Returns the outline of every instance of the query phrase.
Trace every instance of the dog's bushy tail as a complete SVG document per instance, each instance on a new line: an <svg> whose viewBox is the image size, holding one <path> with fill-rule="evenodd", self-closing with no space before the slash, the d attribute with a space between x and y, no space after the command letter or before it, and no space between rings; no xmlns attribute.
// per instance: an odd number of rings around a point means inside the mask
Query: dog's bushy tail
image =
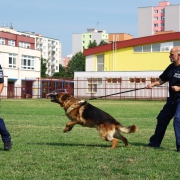
<svg viewBox="0 0 180 180"><path fill-rule="evenodd" d="M138 127L135 125L130 126L126 127L125 127L121 125L119 125L118 128L121 132L126 133L133 133L137 131Z"/></svg>

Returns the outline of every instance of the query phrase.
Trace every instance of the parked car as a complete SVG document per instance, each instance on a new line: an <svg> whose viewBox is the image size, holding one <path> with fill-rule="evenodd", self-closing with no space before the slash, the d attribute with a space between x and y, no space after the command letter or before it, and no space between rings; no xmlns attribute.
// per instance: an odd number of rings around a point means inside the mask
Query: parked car
<svg viewBox="0 0 180 180"><path fill-rule="evenodd" d="M54 92L59 93L61 92L68 93L68 90L66 89L57 89L55 90L50 93L46 94L46 98L50 98L50 94L52 93L56 93Z"/></svg>

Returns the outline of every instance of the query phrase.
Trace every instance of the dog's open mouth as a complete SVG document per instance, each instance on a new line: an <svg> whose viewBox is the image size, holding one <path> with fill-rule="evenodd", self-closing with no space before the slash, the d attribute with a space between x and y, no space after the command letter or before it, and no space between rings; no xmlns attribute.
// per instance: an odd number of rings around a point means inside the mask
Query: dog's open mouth
<svg viewBox="0 0 180 180"><path fill-rule="evenodd" d="M51 102L58 103L60 102L57 100L57 94L53 94L53 93L48 96L51 98Z"/></svg>
<svg viewBox="0 0 180 180"><path fill-rule="evenodd" d="M58 103L59 103L59 101L55 99L51 99L51 102Z"/></svg>

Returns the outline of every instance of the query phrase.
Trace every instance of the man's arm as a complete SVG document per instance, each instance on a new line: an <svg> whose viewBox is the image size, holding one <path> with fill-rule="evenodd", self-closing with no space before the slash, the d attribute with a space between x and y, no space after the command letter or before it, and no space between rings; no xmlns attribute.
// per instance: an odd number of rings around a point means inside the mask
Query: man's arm
<svg viewBox="0 0 180 180"><path fill-rule="evenodd" d="M150 84L145 87L148 89L152 89L152 87L164 84L166 81L163 81L160 79L156 81L151 84Z"/></svg>
<svg viewBox="0 0 180 180"><path fill-rule="evenodd" d="M2 91L4 86L4 83L0 83L0 95Z"/></svg>
<svg viewBox="0 0 180 180"><path fill-rule="evenodd" d="M172 90L176 92L180 91L180 86L171 86Z"/></svg>

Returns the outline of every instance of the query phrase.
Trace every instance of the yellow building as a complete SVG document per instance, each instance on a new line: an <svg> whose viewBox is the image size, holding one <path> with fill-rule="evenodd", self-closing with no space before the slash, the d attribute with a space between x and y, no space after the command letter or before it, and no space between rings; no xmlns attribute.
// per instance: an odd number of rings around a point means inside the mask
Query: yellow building
<svg viewBox="0 0 180 180"><path fill-rule="evenodd" d="M141 71L164 70L170 62L169 59L169 53L170 49L174 46L180 45L180 32L171 32L173 33L168 33L132 39L118 42L111 42L113 43L84 50L84 54L86 57L86 71Z"/></svg>
<svg viewBox="0 0 180 180"><path fill-rule="evenodd" d="M119 88L125 88L127 89L146 86L146 84L151 82L159 77L162 72L170 63L169 57L169 53L170 49L174 46L180 46L180 32L172 32L168 33L150 36L138 38L131 39L117 42L115 41L109 44L88 49L84 50L84 56L86 56L86 66L85 68L86 72L75 72L74 78L75 80L75 89L83 88L79 94L83 96L102 96L108 94L119 92ZM167 88L165 92L161 92L162 97L168 97ZM154 96L158 96L158 92L154 92ZM149 96L149 94L145 94L142 96Z"/></svg>

